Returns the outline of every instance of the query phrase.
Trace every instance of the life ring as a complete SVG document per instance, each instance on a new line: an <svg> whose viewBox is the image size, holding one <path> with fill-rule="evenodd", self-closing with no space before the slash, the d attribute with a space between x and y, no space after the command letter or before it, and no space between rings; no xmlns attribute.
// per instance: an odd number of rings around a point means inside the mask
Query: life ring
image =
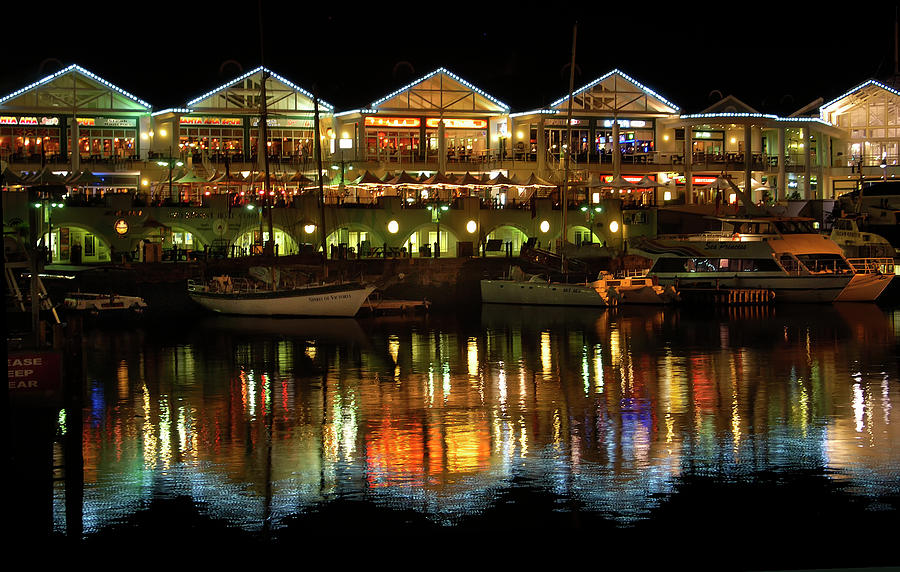
<svg viewBox="0 0 900 572"><path fill-rule="evenodd" d="M733 241L740 241L740 237L741 238L739 233L735 232L732 236L731 239Z"/></svg>

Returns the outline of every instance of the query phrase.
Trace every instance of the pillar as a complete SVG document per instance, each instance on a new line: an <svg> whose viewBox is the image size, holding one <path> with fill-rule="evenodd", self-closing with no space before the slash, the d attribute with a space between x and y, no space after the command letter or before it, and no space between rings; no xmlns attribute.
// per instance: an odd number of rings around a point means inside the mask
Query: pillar
<svg viewBox="0 0 900 572"><path fill-rule="evenodd" d="M613 142L612 150L613 154L612 158L613 162L613 177L615 178L621 175L621 159L622 161L621 149L619 141L619 127L617 119L614 115L612 136Z"/></svg>
<svg viewBox="0 0 900 572"><path fill-rule="evenodd" d="M811 179L812 167L811 162L812 160L810 138L810 132L808 128L803 128L801 131L801 135L804 147L805 171L805 176L803 198L807 200L812 199Z"/></svg>
<svg viewBox="0 0 900 572"><path fill-rule="evenodd" d="M685 200L686 204L693 204L694 202L692 183L692 126L689 124L685 126L684 147L684 164L685 186Z"/></svg>
<svg viewBox="0 0 900 572"><path fill-rule="evenodd" d="M447 171L447 151L445 133L445 125L442 117L438 124L437 139L438 137L438 168L439 172L444 173Z"/></svg>
<svg viewBox="0 0 900 572"><path fill-rule="evenodd" d="M744 171L745 193L753 203L754 200L752 188L752 127L749 123L744 126Z"/></svg>
<svg viewBox="0 0 900 572"><path fill-rule="evenodd" d="M786 129L783 125L778 128L778 161L777 200L782 201L786 200L787 194L786 167L785 161L786 161L785 147L786 143Z"/></svg>
<svg viewBox="0 0 900 572"><path fill-rule="evenodd" d="M545 131L545 119L544 114L539 114L536 138L537 138L537 175L543 177L546 173L546 156L547 152L546 148Z"/></svg>

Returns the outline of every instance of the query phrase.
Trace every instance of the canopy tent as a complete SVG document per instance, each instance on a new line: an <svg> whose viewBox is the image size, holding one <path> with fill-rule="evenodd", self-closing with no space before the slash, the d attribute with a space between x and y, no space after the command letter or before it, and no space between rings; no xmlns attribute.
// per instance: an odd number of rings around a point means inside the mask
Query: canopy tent
<svg viewBox="0 0 900 572"><path fill-rule="evenodd" d="M639 182L635 184L635 188L641 189L645 189L662 187L666 186L666 185L650 179L648 175L645 175Z"/></svg>
<svg viewBox="0 0 900 572"><path fill-rule="evenodd" d="M14 172L7 166L0 174L0 182L4 186L23 186L27 184L27 178L20 175Z"/></svg>
<svg viewBox="0 0 900 572"><path fill-rule="evenodd" d="M499 172L495 177L488 180L483 184L494 186L500 185L501 186L514 186L518 184L515 181L506 176Z"/></svg>
<svg viewBox="0 0 900 572"><path fill-rule="evenodd" d="M486 184L480 179L472 175L467 171L464 175L457 180L456 184L459 186L482 186Z"/></svg>
<svg viewBox="0 0 900 572"><path fill-rule="evenodd" d="M386 184L375 175L370 172L371 171L366 170L364 174L350 184L355 185L381 185Z"/></svg>
<svg viewBox="0 0 900 572"><path fill-rule="evenodd" d="M440 185L447 186L454 186L458 184L455 181L439 171L434 174L420 183L427 186L431 185L436 186Z"/></svg>
<svg viewBox="0 0 900 572"><path fill-rule="evenodd" d="M554 188L558 186L558 185L540 178L533 171L532 173L525 183L521 183L521 186L532 187L541 187Z"/></svg>
<svg viewBox="0 0 900 572"><path fill-rule="evenodd" d="M402 171L400 174L390 179L385 181L385 184L395 185L399 185L420 184L418 179L410 175L406 171Z"/></svg>
<svg viewBox="0 0 900 572"><path fill-rule="evenodd" d="M32 185L35 184L67 184L67 177L53 173L48 167L44 167L27 178L27 183Z"/></svg>

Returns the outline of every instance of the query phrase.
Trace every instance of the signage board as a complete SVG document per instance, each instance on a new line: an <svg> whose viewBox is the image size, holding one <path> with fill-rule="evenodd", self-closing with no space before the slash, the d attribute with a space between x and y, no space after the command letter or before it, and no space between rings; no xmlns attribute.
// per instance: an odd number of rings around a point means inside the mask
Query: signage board
<svg viewBox="0 0 900 572"><path fill-rule="evenodd" d="M11 403L35 406L53 406L62 402L62 356L60 352L46 351L21 351L8 353L8 390Z"/></svg>

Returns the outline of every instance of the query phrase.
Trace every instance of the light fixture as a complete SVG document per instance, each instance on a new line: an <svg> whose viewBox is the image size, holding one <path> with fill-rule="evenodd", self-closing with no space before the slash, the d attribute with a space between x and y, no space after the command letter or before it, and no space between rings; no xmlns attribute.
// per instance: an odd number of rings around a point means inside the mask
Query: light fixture
<svg viewBox="0 0 900 572"><path fill-rule="evenodd" d="M550 227L550 223L546 220L543 220L540 224L539 228L540 228L541 232L545 233L549 231Z"/></svg>
<svg viewBox="0 0 900 572"><path fill-rule="evenodd" d="M472 220L469 220L466 225L466 230L471 234L475 233L477 229L477 225L476 221Z"/></svg>
<svg viewBox="0 0 900 572"><path fill-rule="evenodd" d="M610 232L615 233L619 230L619 225L617 221L612 221L609 226Z"/></svg>
<svg viewBox="0 0 900 572"><path fill-rule="evenodd" d="M314 233L316 229L316 225L312 224L306 224L304 227L304 231L306 234L310 234Z"/></svg>
<svg viewBox="0 0 900 572"><path fill-rule="evenodd" d="M387 226L388 230L391 234L396 234L399 230L399 225L397 221L395 220L390 220Z"/></svg>

